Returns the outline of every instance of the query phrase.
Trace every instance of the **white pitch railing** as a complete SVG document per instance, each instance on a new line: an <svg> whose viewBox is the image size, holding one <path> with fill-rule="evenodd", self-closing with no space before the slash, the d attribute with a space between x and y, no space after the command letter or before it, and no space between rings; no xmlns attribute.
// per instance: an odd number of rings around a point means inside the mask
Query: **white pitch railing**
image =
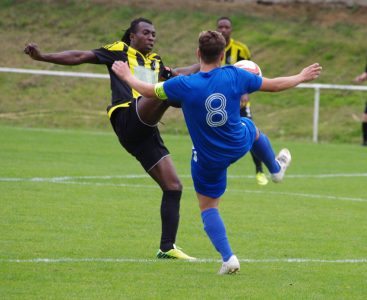
<svg viewBox="0 0 367 300"><path fill-rule="evenodd" d="M363 91L367 91L367 86L344 85L324 84L309 84L305 83L307 84L301 84L296 87L299 88L313 88L314 90L314 103L313 124L313 142L317 143L318 141L318 130L319 116L320 94L320 89L331 89L346 90Z"/></svg>
<svg viewBox="0 0 367 300"><path fill-rule="evenodd" d="M314 89L314 102L313 125L313 142L318 143L318 130L319 116L320 94L320 90L323 89L353 90L354 91L367 91L367 86L345 85L323 84L306 84L308 83L298 85L297 88L310 88ZM31 74L38 75L45 75L58 76L71 77L94 78L109 79L109 75L107 74L92 73L72 72L54 71L29 69L11 68L0 67L0 72Z"/></svg>
<svg viewBox="0 0 367 300"><path fill-rule="evenodd" d="M0 67L0 72L21 73L25 74L44 75L59 76L70 77L74 77L95 78L99 78L108 79L110 78L108 74L89 73L73 72L53 71L44 70L26 69L12 68L8 68Z"/></svg>

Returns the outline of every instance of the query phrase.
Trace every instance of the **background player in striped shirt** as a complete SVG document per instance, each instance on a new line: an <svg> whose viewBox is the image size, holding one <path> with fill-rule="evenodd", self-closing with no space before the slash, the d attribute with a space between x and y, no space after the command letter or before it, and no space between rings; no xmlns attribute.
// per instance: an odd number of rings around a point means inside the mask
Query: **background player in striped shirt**
<svg viewBox="0 0 367 300"><path fill-rule="evenodd" d="M217 20L217 31L221 32L224 37L226 41L225 54L221 62L223 66L224 65L232 65L241 60L251 60L251 54L249 49L246 44L244 44L236 40L231 37L232 31L232 23L229 17L222 17ZM256 180L259 185L265 185L268 183L268 179L264 173L261 161L251 152L252 159L255 165ZM241 102L240 116L245 117L252 119L252 115L250 107L250 103L248 95L244 95Z"/></svg>

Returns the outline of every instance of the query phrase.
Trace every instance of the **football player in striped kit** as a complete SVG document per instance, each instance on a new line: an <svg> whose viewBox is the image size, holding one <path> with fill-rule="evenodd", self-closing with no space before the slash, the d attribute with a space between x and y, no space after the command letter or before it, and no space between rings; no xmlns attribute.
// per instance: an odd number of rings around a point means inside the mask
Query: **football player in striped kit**
<svg viewBox="0 0 367 300"><path fill-rule="evenodd" d="M182 193L182 185L176 172L168 150L164 144L157 125L163 114L169 106L166 102L161 102L143 97L136 91L120 80L111 69L113 63L118 60L127 62L132 73L140 79L150 83L155 83L162 79L166 79L177 73L188 74L194 71L197 66L177 69L176 73L165 67L161 58L158 54L152 52L156 37L156 31L151 21L144 18L139 18L132 21L129 28L125 32L121 40L97 49L87 51L71 50L54 53L42 53L36 44L29 43L23 51L34 60L63 65L77 65L87 63L106 65L110 75L111 88L112 94L111 103L107 108L107 112L114 130L123 148L138 160L147 173L155 180L163 192L160 209L162 226L160 246L157 254L157 258L194 259L175 246L176 235L178 230L180 201Z"/></svg>

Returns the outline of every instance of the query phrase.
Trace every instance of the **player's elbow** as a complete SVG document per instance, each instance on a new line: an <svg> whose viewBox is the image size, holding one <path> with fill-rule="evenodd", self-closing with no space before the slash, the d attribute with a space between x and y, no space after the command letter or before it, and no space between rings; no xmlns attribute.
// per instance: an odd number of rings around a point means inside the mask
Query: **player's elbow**
<svg viewBox="0 0 367 300"><path fill-rule="evenodd" d="M276 85L272 86L269 90L269 92L278 92L284 90L284 88L279 85Z"/></svg>
<svg viewBox="0 0 367 300"><path fill-rule="evenodd" d="M81 51L75 50L77 51L70 51L70 55L68 56L69 60L69 63L72 65L79 65L85 63L97 63L97 58L95 54L91 51Z"/></svg>

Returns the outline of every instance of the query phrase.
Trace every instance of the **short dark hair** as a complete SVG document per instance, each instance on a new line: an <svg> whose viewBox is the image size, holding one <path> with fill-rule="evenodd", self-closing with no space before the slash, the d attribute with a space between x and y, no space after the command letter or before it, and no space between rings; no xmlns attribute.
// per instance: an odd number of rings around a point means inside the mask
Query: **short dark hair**
<svg viewBox="0 0 367 300"><path fill-rule="evenodd" d="M131 33L135 33L137 32L137 28L140 22L147 23L153 25L151 21L145 18L140 17L140 18L135 19L130 23L130 27L127 29L126 29L124 34L121 39L121 41L125 42L128 45L130 45L131 40L130 39L130 35Z"/></svg>
<svg viewBox="0 0 367 300"><path fill-rule="evenodd" d="M202 60L206 63L211 63L216 61L224 50L226 45L226 43L225 39L221 33L216 31L204 31L200 33L198 42L199 44L199 52L200 50Z"/></svg>
<svg viewBox="0 0 367 300"><path fill-rule="evenodd" d="M230 18L225 16L223 16L217 19L217 24L222 20L226 20L230 22L232 25L232 22Z"/></svg>

